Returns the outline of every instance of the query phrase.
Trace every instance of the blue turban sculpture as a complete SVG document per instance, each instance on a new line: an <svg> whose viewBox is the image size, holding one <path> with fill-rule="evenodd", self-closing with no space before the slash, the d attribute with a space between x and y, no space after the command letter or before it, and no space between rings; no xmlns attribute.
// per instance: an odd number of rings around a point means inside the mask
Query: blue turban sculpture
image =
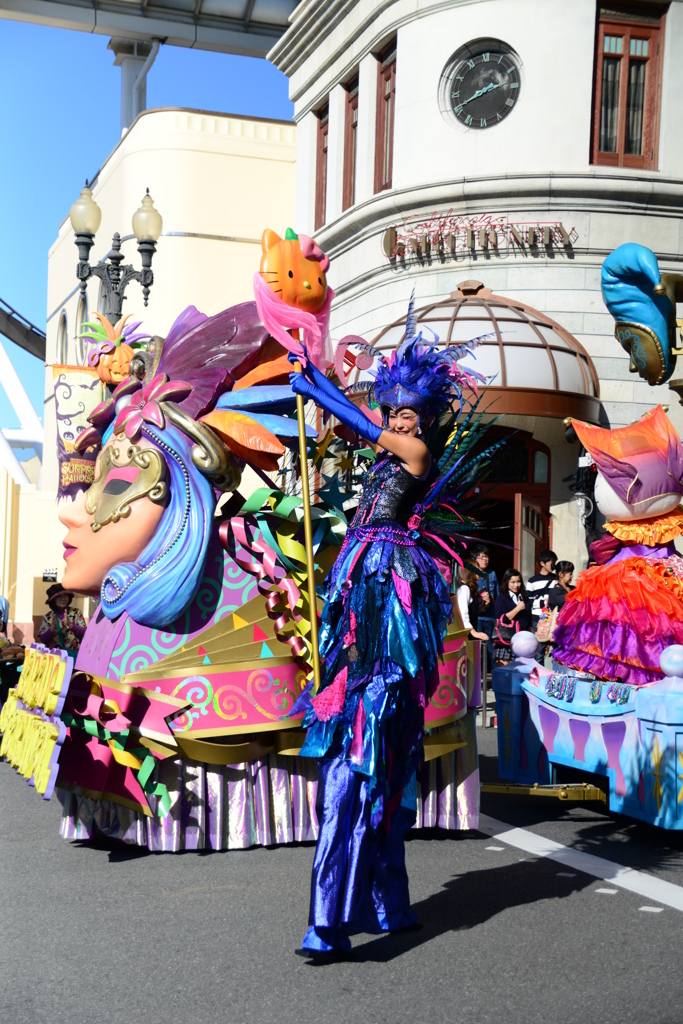
<svg viewBox="0 0 683 1024"><path fill-rule="evenodd" d="M630 370L637 373L651 385L662 384L671 377L675 363L673 351L675 343L675 309L676 293L683 281L680 275L660 274L655 254L644 246L634 243L625 243L612 252L603 263L601 277L602 292L605 303L616 322L615 336L630 356Z"/></svg>

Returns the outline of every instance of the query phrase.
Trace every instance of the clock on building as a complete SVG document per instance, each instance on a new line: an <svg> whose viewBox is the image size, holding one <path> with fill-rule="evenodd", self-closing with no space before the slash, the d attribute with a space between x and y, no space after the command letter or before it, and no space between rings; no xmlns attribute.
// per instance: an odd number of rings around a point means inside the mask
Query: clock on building
<svg viewBox="0 0 683 1024"><path fill-rule="evenodd" d="M450 63L449 88L449 99L452 113L461 124L469 128L481 129L490 127L502 121L514 107L519 96L521 83L518 57L503 43L491 40L469 44L458 51Z"/></svg>

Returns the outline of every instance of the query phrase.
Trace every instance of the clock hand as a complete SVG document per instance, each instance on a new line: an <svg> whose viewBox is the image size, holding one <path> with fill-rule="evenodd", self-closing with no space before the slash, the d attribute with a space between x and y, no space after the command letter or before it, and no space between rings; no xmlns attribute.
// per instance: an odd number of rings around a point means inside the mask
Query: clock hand
<svg viewBox="0 0 683 1024"><path fill-rule="evenodd" d="M495 89L501 88L501 83L490 83L489 85L483 88L476 91L473 95L463 102L462 106L466 105L470 102Z"/></svg>

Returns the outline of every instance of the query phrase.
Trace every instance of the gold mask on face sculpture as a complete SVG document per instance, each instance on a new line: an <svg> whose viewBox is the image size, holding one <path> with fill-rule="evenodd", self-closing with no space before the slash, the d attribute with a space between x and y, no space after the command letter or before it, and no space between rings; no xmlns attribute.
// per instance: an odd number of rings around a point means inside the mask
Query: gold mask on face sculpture
<svg viewBox="0 0 683 1024"><path fill-rule="evenodd" d="M103 450L97 464L99 474L87 492L85 510L95 518L90 527L95 533L110 522L116 523L130 514L132 502L146 497L155 502L162 502L167 493L166 474L166 464L160 453L153 448L141 448L124 441L128 446L123 459L119 447L114 443Z"/></svg>

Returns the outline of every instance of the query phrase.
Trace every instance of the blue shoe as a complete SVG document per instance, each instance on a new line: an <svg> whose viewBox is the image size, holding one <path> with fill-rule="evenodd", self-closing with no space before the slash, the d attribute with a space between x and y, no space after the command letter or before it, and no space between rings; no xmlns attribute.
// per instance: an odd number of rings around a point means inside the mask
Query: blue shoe
<svg viewBox="0 0 683 1024"><path fill-rule="evenodd" d="M307 931L300 950L295 950L298 955L320 959L330 960L335 959L346 959L351 953L352 949L350 940L347 934L341 930L329 927L311 926Z"/></svg>

